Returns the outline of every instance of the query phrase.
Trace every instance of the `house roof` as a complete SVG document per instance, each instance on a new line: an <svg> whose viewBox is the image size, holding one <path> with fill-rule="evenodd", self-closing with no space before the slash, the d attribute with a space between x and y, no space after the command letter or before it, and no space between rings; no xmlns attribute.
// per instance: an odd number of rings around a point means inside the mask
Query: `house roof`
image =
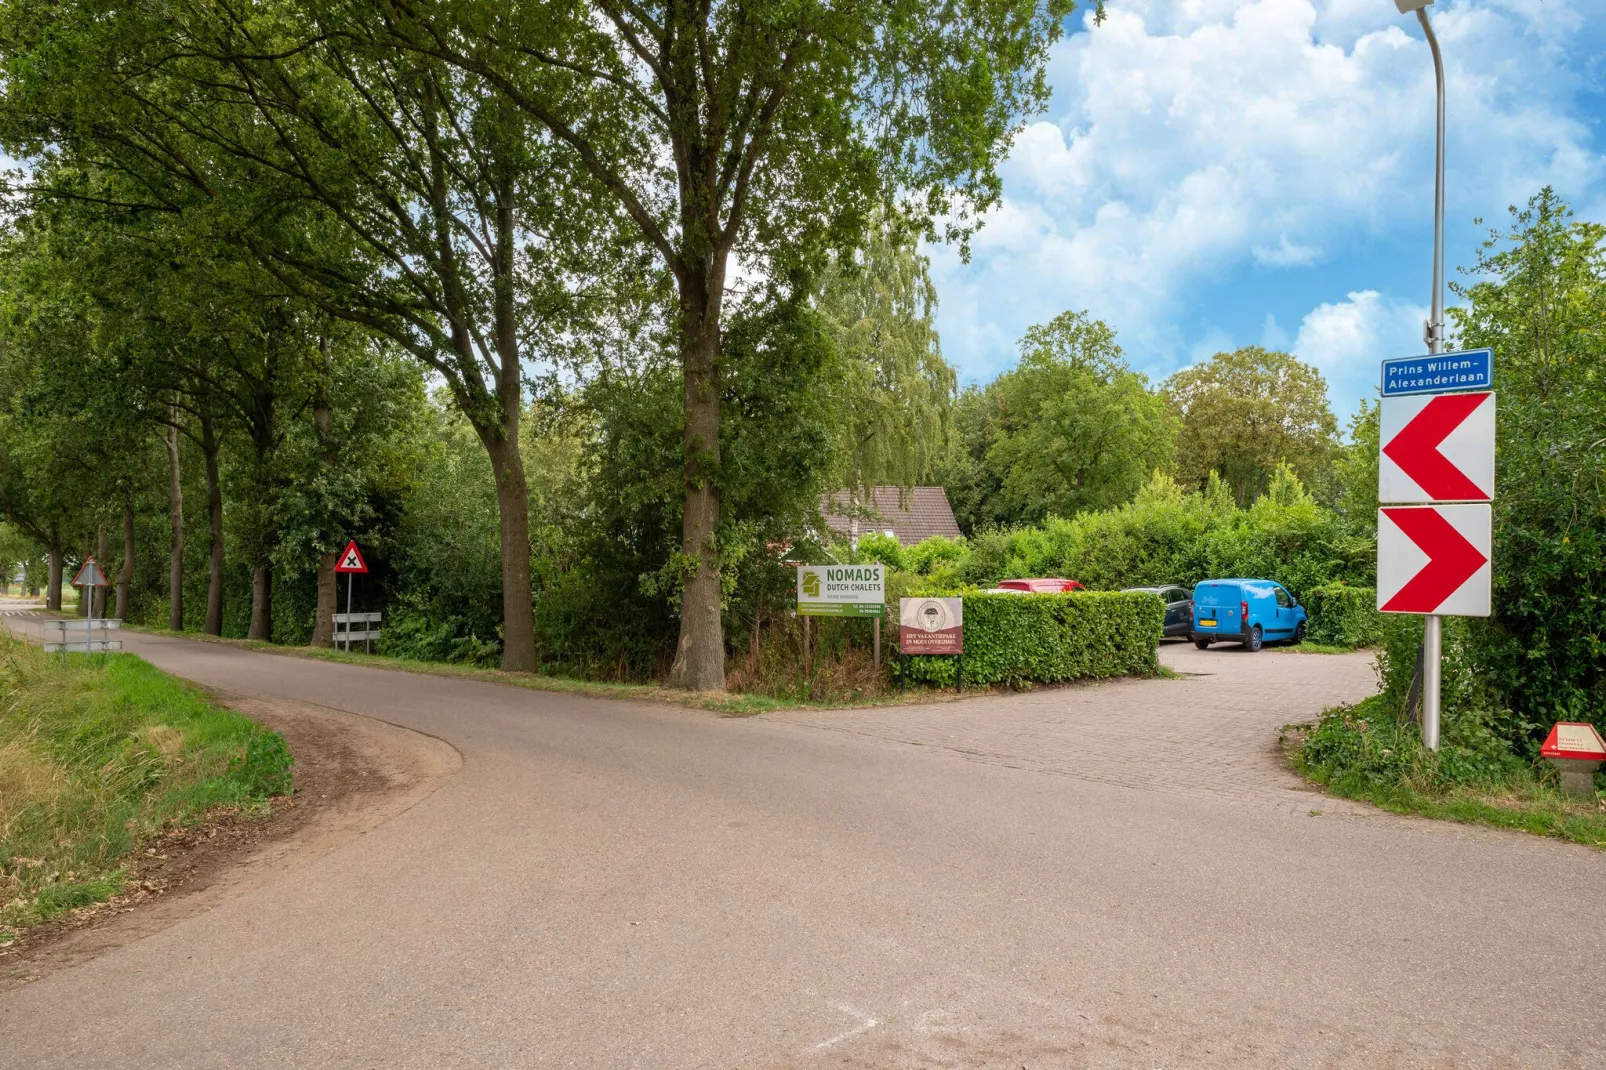
<svg viewBox="0 0 1606 1070"><path fill-rule="evenodd" d="M869 499L862 499L859 505L871 513L869 517L860 516L855 527L854 517L845 514L852 512L852 493L845 490L826 495L821 502L821 513L831 531L845 537L873 532L890 532L906 547L936 535L957 539L961 534L944 489L939 486L920 486L906 491L896 486L875 486Z"/></svg>

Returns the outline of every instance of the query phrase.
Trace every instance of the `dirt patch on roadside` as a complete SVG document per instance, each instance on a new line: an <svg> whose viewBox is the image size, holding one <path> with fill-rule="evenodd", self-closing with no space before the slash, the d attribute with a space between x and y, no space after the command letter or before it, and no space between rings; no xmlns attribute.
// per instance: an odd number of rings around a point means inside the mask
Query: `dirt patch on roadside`
<svg viewBox="0 0 1606 1070"><path fill-rule="evenodd" d="M321 706L281 699L217 693L218 701L283 734L295 759L293 795L274 800L267 817L219 811L197 827L173 830L130 861L124 893L104 903L82 908L25 931L14 943L0 951L0 993L160 931L323 856L410 808L442 786L462 767L460 754L444 741L366 717Z"/></svg>

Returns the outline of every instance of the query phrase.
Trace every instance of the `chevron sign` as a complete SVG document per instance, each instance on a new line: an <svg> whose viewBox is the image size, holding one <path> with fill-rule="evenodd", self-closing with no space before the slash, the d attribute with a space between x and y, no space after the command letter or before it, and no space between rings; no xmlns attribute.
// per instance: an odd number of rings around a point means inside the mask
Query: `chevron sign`
<svg viewBox="0 0 1606 1070"><path fill-rule="evenodd" d="M1495 394L1484 392L1384 398L1381 403L1380 426L1379 501L1386 503L1420 503L1454 501L1489 501L1493 498L1495 455Z"/></svg>
<svg viewBox="0 0 1606 1070"><path fill-rule="evenodd" d="M1382 612L1487 617L1491 611L1492 506L1486 504L1380 507L1378 519L1378 607Z"/></svg>

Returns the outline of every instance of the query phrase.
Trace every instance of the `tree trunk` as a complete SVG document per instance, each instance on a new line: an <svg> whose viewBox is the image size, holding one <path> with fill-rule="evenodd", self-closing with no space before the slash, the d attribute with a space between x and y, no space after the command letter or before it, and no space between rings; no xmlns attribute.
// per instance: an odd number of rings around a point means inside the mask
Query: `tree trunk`
<svg viewBox="0 0 1606 1070"><path fill-rule="evenodd" d="M724 255L712 254L704 261L705 269L681 280L680 348L682 355L685 422L683 434L684 498L682 553L694 562L683 589L681 631L668 683L672 687L701 691L724 690L725 680L720 563L716 542L721 504L718 484L720 449L719 315L724 283Z"/></svg>
<svg viewBox="0 0 1606 1070"><path fill-rule="evenodd" d="M219 446L210 405L203 403L200 415L202 446L205 465L210 550L206 607L203 628L206 634L221 636L224 572L223 507L219 471Z"/></svg>
<svg viewBox="0 0 1606 1070"><path fill-rule="evenodd" d="M338 577L334 570L340 554L332 552L320 555L317 579L317 601L314 628L310 642L313 647L334 647L334 615L338 610Z"/></svg>
<svg viewBox="0 0 1606 1070"><path fill-rule="evenodd" d="M332 434L332 408L328 391L333 372L332 339L326 331L319 337L319 347L322 360L321 374L316 381L313 405L313 422L316 436L322 450L324 469L332 471L338 464L338 456ZM337 577L333 570L338 560L338 552L332 551L320 556L317 577L317 592L314 624L310 644L315 647L334 647L334 615L337 611L338 595Z"/></svg>
<svg viewBox="0 0 1606 1070"><path fill-rule="evenodd" d="M261 564L252 569L252 600L248 638L254 640L271 641L272 637L272 567L267 564Z"/></svg>
<svg viewBox="0 0 1606 1070"><path fill-rule="evenodd" d="M512 438L486 443L496 480L501 546L501 577L503 596L503 671L535 672L538 667L535 648L531 578L527 483L517 442L517 417L514 413Z"/></svg>
<svg viewBox="0 0 1606 1070"><path fill-rule="evenodd" d="M109 535L104 524L97 525L97 540L96 559L104 576L110 553ZM106 614L108 588L104 586L93 588L94 616L99 619L104 619Z"/></svg>
<svg viewBox="0 0 1606 1070"><path fill-rule="evenodd" d="M116 619L122 620L126 619L132 577L135 548L135 515L132 497L124 501L123 520L123 552L116 589L115 612Z"/></svg>
<svg viewBox="0 0 1606 1070"><path fill-rule="evenodd" d="M497 192L494 320L499 364L496 387L502 427L481 437L488 450L496 479L501 547L501 575L503 595L503 671L535 672L538 668L534 629L527 483L520 451L520 428L523 399L516 296L514 290L515 256L518 238L514 215L514 189L510 172L500 176Z"/></svg>
<svg viewBox="0 0 1606 1070"><path fill-rule="evenodd" d="M170 472L168 500L171 537L169 583L169 630L182 631L184 622L183 601L183 527L182 476L180 464L179 431L175 425L167 429L166 442Z"/></svg>
<svg viewBox="0 0 1606 1070"><path fill-rule="evenodd" d="M48 559L46 593L46 610L60 612L62 608L62 592L64 553L58 541L47 548Z"/></svg>

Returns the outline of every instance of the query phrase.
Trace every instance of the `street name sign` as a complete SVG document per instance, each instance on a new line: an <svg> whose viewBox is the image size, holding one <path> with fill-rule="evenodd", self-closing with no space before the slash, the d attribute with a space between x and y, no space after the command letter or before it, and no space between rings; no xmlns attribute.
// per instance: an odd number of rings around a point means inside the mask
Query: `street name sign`
<svg viewBox="0 0 1606 1070"><path fill-rule="evenodd" d="M901 598L899 610L899 652L904 655L963 655L963 602L961 598L930 598Z"/></svg>
<svg viewBox="0 0 1606 1070"><path fill-rule="evenodd" d="M1456 391L1487 390L1492 388L1493 353L1489 348L1459 352L1391 359L1382 361L1382 396L1386 398L1406 395L1447 393Z"/></svg>
<svg viewBox="0 0 1606 1070"><path fill-rule="evenodd" d="M1489 504L1460 504L1456 505L1381 507L1378 516L1377 606L1382 612L1487 617L1491 610L1492 511Z"/></svg>
<svg viewBox="0 0 1606 1070"><path fill-rule="evenodd" d="M1471 393L1386 397L1381 402L1380 420L1379 501L1386 503L1418 503L1492 500L1494 488L1495 446L1495 394L1484 391Z"/></svg>
<svg viewBox="0 0 1606 1070"><path fill-rule="evenodd" d="M342 552L333 570L337 573L366 574L369 570L356 544L353 539Z"/></svg>
<svg viewBox="0 0 1606 1070"><path fill-rule="evenodd" d="M885 610L885 568L879 564L864 565L802 565L798 567L797 612L803 616L862 616L879 617Z"/></svg>
<svg viewBox="0 0 1606 1070"><path fill-rule="evenodd" d="M1591 761L1606 760L1606 743L1592 723L1559 722L1553 726L1542 747L1541 753L1543 757Z"/></svg>

